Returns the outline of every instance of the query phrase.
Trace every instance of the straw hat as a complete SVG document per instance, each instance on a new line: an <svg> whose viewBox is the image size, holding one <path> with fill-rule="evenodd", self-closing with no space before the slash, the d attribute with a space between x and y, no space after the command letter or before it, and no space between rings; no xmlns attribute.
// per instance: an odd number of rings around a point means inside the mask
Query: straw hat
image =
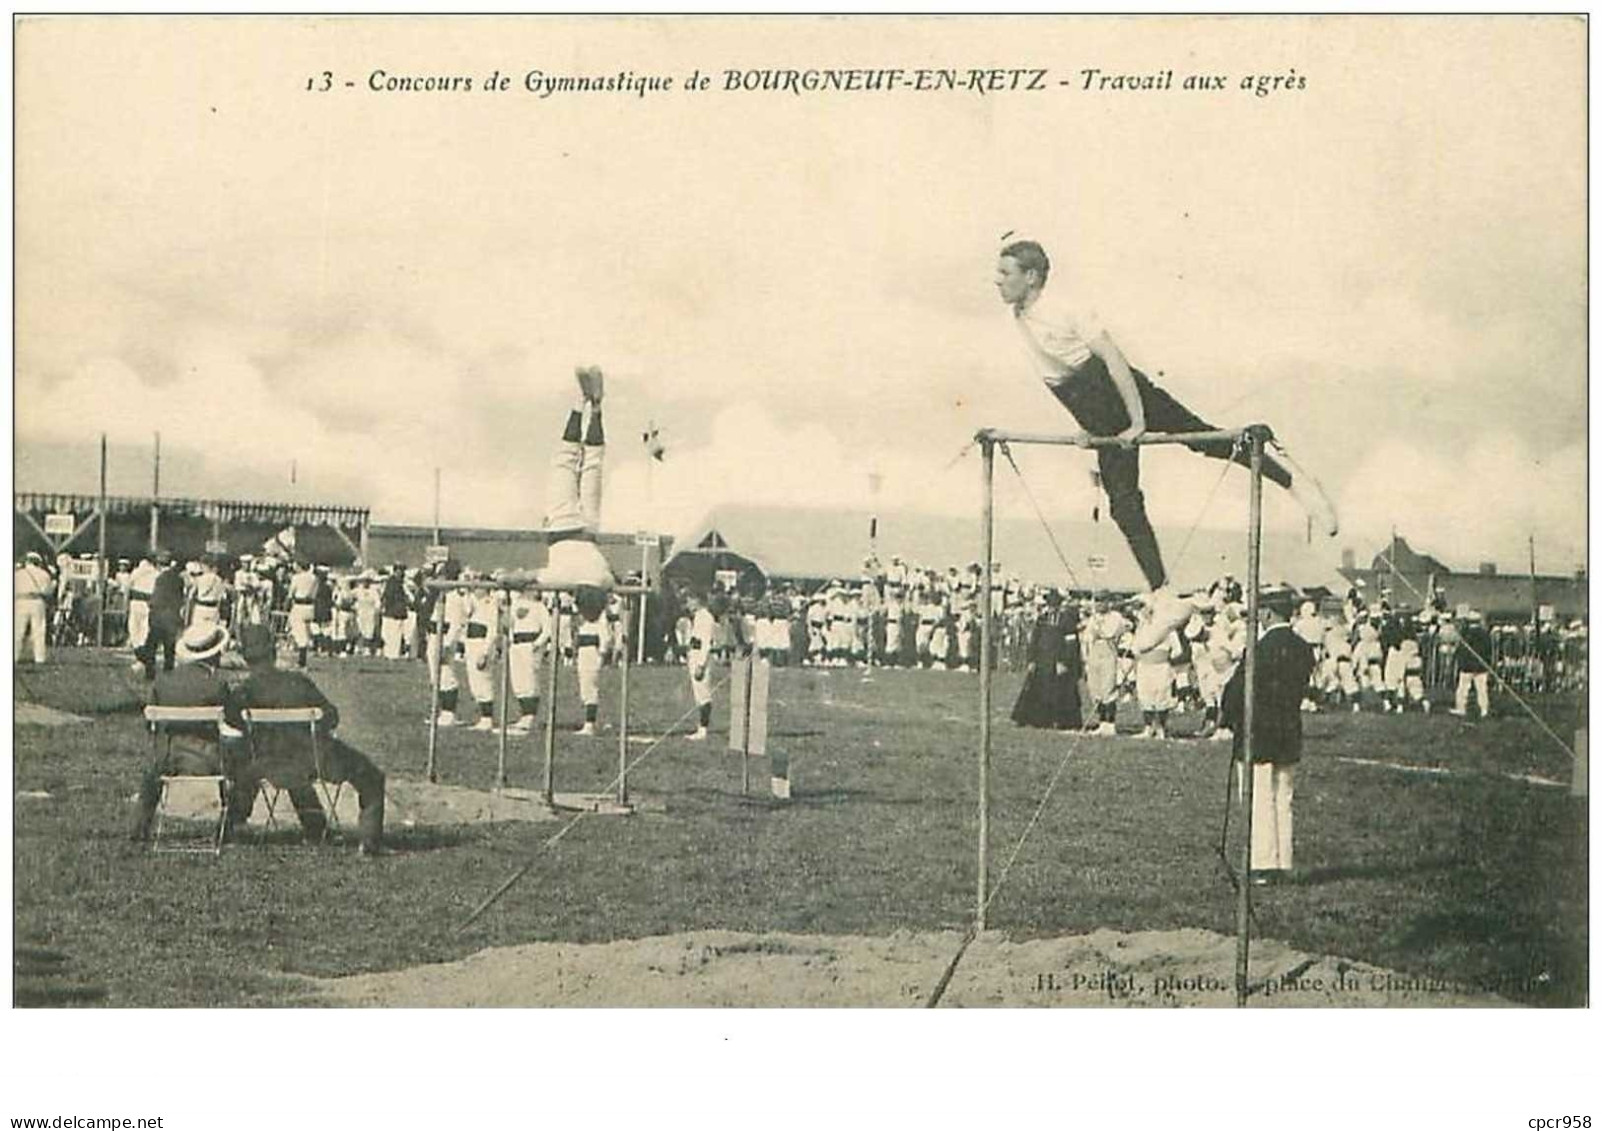
<svg viewBox="0 0 1602 1131"><path fill-rule="evenodd" d="M175 650L175 659L184 662L195 662L220 655L229 643L229 634L222 625L214 623L191 625L178 640Z"/></svg>

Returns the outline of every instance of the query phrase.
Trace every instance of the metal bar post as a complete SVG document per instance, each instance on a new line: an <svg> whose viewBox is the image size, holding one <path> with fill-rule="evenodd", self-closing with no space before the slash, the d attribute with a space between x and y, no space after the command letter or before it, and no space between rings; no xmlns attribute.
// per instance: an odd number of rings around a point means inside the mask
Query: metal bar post
<svg viewBox="0 0 1602 1131"><path fill-rule="evenodd" d="M1256 660L1258 633L1260 576L1263 435L1253 428L1249 433L1251 470L1247 583L1247 648L1244 656L1243 755L1240 763L1244 840L1237 899L1236 930L1236 1006L1245 1006L1248 995L1252 866Z"/></svg>
<svg viewBox="0 0 1602 1131"><path fill-rule="evenodd" d="M506 610L510 603L510 593L506 603L502 605L497 620L497 641L500 646L499 735L498 748L497 789L504 789L507 784L507 754L510 687L510 668L509 657L511 644L509 619L506 615Z"/></svg>
<svg viewBox="0 0 1602 1131"><path fill-rule="evenodd" d="M627 774L628 756L630 650L628 646L630 619L628 602L624 600L621 604L619 629L623 636L623 646L618 650L620 657L620 709L618 759L619 759L617 801L620 806L628 805ZM642 611L644 598L642 594Z"/></svg>
<svg viewBox="0 0 1602 1131"><path fill-rule="evenodd" d="M647 621L647 609L648 593L642 591L640 595L637 648L637 658L639 663L643 665L646 659L645 640ZM649 545L642 545L642 563L640 581L642 586L649 586L649 569L650 549Z"/></svg>
<svg viewBox="0 0 1602 1131"><path fill-rule="evenodd" d="M440 687L444 641L444 605L445 595L442 591L436 595L434 607L434 626L433 643L429 650L430 683L431 693L426 771L429 782L437 782L436 759Z"/></svg>
<svg viewBox="0 0 1602 1131"><path fill-rule="evenodd" d="M992 634L991 581L993 562L993 511L994 443L989 437L982 437L983 492L982 527L983 560L980 659L978 802L978 859L975 926L979 931L985 930L988 899L989 769L991 748L992 654Z"/></svg>
<svg viewBox="0 0 1602 1131"><path fill-rule="evenodd" d="M751 714L756 662L755 652L752 650L739 660L746 670L745 683L745 694L740 708L744 721L740 751L742 775L742 797L749 795L749 777L751 734Z"/></svg>
<svg viewBox="0 0 1602 1131"><path fill-rule="evenodd" d="M102 432L100 447L100 463L98 515L97 580L99 599L99 607L97 612L96 647L105 647L105 607L108 593L106 556L107 550L107 530L106 521L107 499L107 436Z"/></svg>
<svg viewBox="0 0 1602 1131"><path fill-rule="evenodd" d="M544 751L544 770L542 795L547 805L554 805L554 765L556 722L556 702L559 682L558 673L562 662L561 631L562 613L561 604L558 600L552 618L551 642L548 650L550 655L550 672L546 705L546 721Z"/></svg>
<svg viewBox="0 0 1602 1131"><path fill-rule="evenodd" d="M149 551L153 556L158 550L159 526L160 468L160 431L154 433L153 485L149 523Z"/></svg>

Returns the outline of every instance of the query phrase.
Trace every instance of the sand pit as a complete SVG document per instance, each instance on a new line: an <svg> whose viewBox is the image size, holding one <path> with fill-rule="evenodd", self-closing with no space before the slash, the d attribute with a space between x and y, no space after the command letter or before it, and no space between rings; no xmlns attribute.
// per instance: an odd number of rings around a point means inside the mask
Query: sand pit
<svg viewBox="0 0 1602 1131"><path fill-rule="evenodd" d="M511 1006L768 1007L798 1006L915 1007L924 1005L961 941L957 932L855 937L703 931L594 945L543 943L485 950L460 961L391 972L314 981L314 992L331 1005L424 1007ZM942 1007L1021 1007L1192 1006L1233 1007L1234 940L1203 930L1126 933L1103 930L1088 935L1016 942L991 932L973 942L942 999ZM1305 955L1272 940L1253 942L1254 1006L1389 1007L1503 1006L1511 1003L1486 992L1333 958Z"/></svg>
<svg viewBox="0 0 1602 1131"><path fill-rule="evenodd" d="M85 717L54 709L37 703L20 700L14 700L13 716L14 726L44 726L48 727L86 723L91 721Z"/></svg>

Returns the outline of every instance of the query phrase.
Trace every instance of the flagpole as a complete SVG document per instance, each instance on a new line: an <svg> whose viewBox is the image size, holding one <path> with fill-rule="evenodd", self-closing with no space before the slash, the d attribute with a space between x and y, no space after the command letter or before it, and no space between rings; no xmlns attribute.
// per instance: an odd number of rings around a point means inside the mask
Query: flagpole
<svg viewBox="0 0 1602 1131"><path fill-rule="evenodd" d="M640 595L639 615L637 629L637 663L641 665L645 664L648 595L643 591ZM654 508L652 502L653 493L652 489L653 473L652 464L654 460L649 448L650 430L646 434L646 452L645 465L646 487L646 516L648 521L654 522ZM642 563L640 580L643 587L649 584L649 546L641 544ZM654 424L650 428L654 432Z"/></svg>

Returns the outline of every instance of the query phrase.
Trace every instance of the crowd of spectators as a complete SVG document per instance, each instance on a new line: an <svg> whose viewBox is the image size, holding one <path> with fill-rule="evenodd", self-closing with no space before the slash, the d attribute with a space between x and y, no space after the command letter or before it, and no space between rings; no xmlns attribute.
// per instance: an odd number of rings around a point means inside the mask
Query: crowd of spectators
<svg viewBox="0 0 1602 1131"><path fill-rule="evenodd" d="M1393 607L1389 592L1368 600L1355 588L1341 600L1323 593L1302 602L1292 626L1318 653L1305 708L1423 712L1456 693L1465 674L1476 706L1481 682L1527 693L1583 690L1588 677L1586 623L1489 622L1473 611L1451 608L1439 593L1421 611ZM166 569L180 572L184 596L180 626L214 618L229 626L265 625L280 639L303 634L310 654L422 659L432 602L425 581L437 567L329 568L275 554L176 561L166 554L116 561L105 595L106 644L139 648L148 632L148 603L155 578ZM930 568L891 557L886 564L870 557L860 577L811 586L775 583L760 594L716 591L709 598L718 628L713 650L723 656L752 650L778 665L923 668L936 671L977 672L980 654L982 566ZM1155 654L1132 647L1143 609L1139 599L1089 595L1023 581L997 568L992 575L993 663L1001 670L1025 672L1042 623L1049 623L1077 645L1093 725L1101 726L1119 698L1139 700L1159 732L1167 712L1195 707L1214 725L1217 690L1242 655L1244 603L1239 583L1227 576L1193 597L1197 614ZM48 575L49 636L57 646L94 643L101 612L92 558L34 559ZM647 606L645 654L652 661L682 663L690 647L691 619L683 594L668 585ZM624 598L613 595L604 612L606 663L637 647L636 623L624 628ZM560 644L565 659L573 658L576 616L562 616ZM571 597L547 594L549 605L573 612Z"/></svg>

